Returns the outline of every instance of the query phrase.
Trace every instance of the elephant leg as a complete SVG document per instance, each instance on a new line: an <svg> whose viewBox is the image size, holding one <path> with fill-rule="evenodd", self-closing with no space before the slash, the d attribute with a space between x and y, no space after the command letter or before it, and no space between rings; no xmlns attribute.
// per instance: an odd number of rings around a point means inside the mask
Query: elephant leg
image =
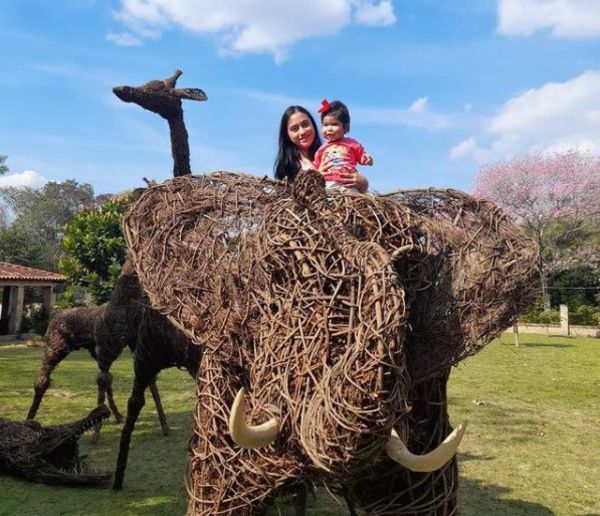
<svg viewBox="0 0 600 516"><path fill-rule="evenodd" d="M350 516L358 516L358 515L355 509L354 504L348 494L345 488L342 494L342 495L347 506L348 510Z"/></svg>
<svg viewBox="0 0 600 516"><path fill-rule="evenodd" d="M446 516L456 514L457 510L456 497L456 492L458 477L456 459L452 460L439 470L429 473L418 473L409 471L387 458L377 465L369 469L361 479L352 486L347 499L348 506L355 503L363 509L366 514L389 514L411 516L420 516L424 514L435 516Z"/></svg>
<svg viewBox="0 0 600 516"><path fill-rule="evenodd" d="M358 516L358 513L355 511L354 506L349 499L345 499L347 507L348 507L349 515L352 516Z"/></svg>
<svg viewBox="0 0 600 516"><path fill-rule="evenodd" d="M127 465L128 455L131 438L136 422L145 403L144 392L147 384L139 381L137 377L135 378L131 396L128 401L126 420L121 433L119 452L116 467L113 489L118 490L122 489L125 472Z"/></svg>
<svg viewBox="0 0 600 516"><path fill-rule="evenodd" d="M293 460L278 462L274 460L268 461L254 453L239 453L239 448L221 447L204 456L200 450L204 448L195 440L199 435L194 435L189 463L191 479L191 495L189 499L188 514L199 516L207 516L215 514L233 514L241 516L256 516L263 515L270 501L283 494L279 488L285 483L285 478L279 485L273 484L292 469ZM295 499L296 516L305 514L304 500ZM277 456L272 459L281 458Z"/></svg>
<svg viewBox="0 0 600 516"><path fill-rule="evenodd" d="M293 498L294 504L295 516L305 516L306 512L307 492L307 488L305 484L300 484L297 488Z"/></svg>
<svg viewBox="0 0 600 516"><path fill-rule="evenodd" d="M412 472L386 457L379 463L371 467L358 481L348 488L349 498L360 506L368 513L379 513L405 515L420 515L425 514L439 516L455 515L457 511L456 495L458 484L458 474L456 457L436 471L425 473ZM446 382L448 377L445 375L438 378L433 378L411 387L409 394L409 399L412 409L408 421L410 434L408 443L408 448L415 453L424 453L436 447L451 431L447 410Z"/></svg>
<svg viewBox="0 0 600 516"><path fill-rule="evenodd" d="M52 372L63 359L69 354L70 350L63 340L51 348L47 345L40 370L39 374L34 384L34 396L27 418L29 420L34 419L36 415L44 395L50 384L50 376Z"/></svg>
<svg viewBox="0 0 600 516"><path fill-rule="evenodd" d="M197 515L230 514L245 516L262 514L269 500L279 494L280 488L291 483L299 474L298 466L291 457L283 456L275 449L243 451L231 441L227 424L230 409L236 393L242 385L240 378L241 374L234 366L218 360L213 354L204 353L197 378L197 399L194 413L193 434L190 444L190 456L188 461L190 477L190 495L188 513Z"/></svg>
<svg viewBox="0 0 600 516"><path fill-rule="evenodd" d="M164 437L168 435L170 430L167 421L166 415L163 408L158 388L155 379L149 384L149 388L153 398Z"/></svg>

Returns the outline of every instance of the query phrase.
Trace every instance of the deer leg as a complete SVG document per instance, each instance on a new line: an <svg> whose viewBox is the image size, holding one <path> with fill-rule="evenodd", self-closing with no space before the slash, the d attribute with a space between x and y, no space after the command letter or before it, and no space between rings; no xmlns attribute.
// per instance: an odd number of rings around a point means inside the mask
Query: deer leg
<svg viewBox="0 0 600 516"><path fill-rule="evenodd" d="M98 405L104 405L106 399L117 423L121 423L123 418L115 403L113 396L112 383L112 376L109 371L114 361L119 355L114 355L109 351L111 351L97 345L96 349L98 366L100 370L97 377L98 391Z"/></svg>
<svg viewBox="0 0 600 516"><path fill-rule="evenodd" d="M97 382L98 390L97 405L100 406L105 404L106 390L105 386L107 381L106 378L107 373L101 370L97 375ZM101 419L96 425L93 433L89 441L93 444L97 444L102 425Z"/></svg>
<svg viewBox="0 0 600 516"><path fill-rule="evenodd" d="M121 423L123 419L114 402L112 395L112 376L107 369L102 367L97 376L98 394L98 406L105 404L106 397L108 397L108 403L117 423ZM94 432L92 435L91 440L92 444L97 444L102 425L102 421L99 421L96 425Z"/></svg>
<svg viewBox="0 0 600 516"><path fill-rule="evenodd" d="M52 348L46 347L39 374L34 384L34 397L27 418L29 420L34 419L36 415L44 395L50 384L50 376L52 372L63 359L69 354L70 350L66 344L61 341L59 346Z"/></svg>
<svg viewBox="0 0 600 516"><path fill-rule="evenodd" d="M115 474L113 489L118 490L122 489L123 481L126 469L131 438L136 422L145 403L144 392L147 384L142 383L136 376L131 395L128 401L126 420L121 433L120 445Z"/></svg>
<svg viewBox="0 0 600 516"><path fill-rule="evenodd" d="M112 375L107 372L106 376L107 380L105 386L108 403L111 410L117 423L122 423L123 417L120 412L115 402L113 397L112 382Z"/></svg>
<svg viewBox="0 0 600 516"><path fill-rule="evenodd" d="M115 360L119 357L123 347L119 347L109 339L107 340L104 335L96 336L96 343L95 350L98 366L100 370L97 377L98 389L98 404L102 406L107 398L109 408L114 416L116 422L120 423L124 420L117 407L113 397L112 382L112 376L109 371Z"/></svg>
<svg viewBox="0 0 600 516"><path fill-rule="evenodd" d="M149 384L149 388L154 400L157 412L162 429L163 435L167 436L169 433L169 428L164 410L163 409L161 400L159 392L156 383L156 378Z"/></svg>

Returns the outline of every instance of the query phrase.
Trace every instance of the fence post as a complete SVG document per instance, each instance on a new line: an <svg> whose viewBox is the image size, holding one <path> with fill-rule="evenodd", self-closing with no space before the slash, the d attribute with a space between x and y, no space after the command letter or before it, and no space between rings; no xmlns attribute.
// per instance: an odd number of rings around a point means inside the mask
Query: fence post
<svg viewBox="0 0 600 516"><path fill-rule="evenodd" d="M564 335L569 336L570 334L569 320L568 307L567 305L562 304L559 306L560 310L560 321L561 333Z"/></svg>

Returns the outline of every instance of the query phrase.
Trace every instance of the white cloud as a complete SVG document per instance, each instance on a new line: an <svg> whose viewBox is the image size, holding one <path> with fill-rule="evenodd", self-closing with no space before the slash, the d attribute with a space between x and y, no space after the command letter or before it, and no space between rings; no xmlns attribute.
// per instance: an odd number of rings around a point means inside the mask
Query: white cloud
<svg viewBox="0 0 600 516"><path fill-rule="evenodd" d="M285 59L290 46L298 40L319 36L334 34L353 22L366 25L389 25L395 21L391 0L327 0L306 0L299 2L292 0L203 0L121 0L121 8L116 16L130 31L141 37L152 37L162 30L172 27L180 27L193 32L213 36L218 43L222 54L257 53L265 52L271 54L279 61Z"/></svg>
<svg viewBox="0 0 600 516"><path fill-rule="evenodd" d="M498 33L506 35L514 35L529 36L539 30L549 29L553 35L564 38L575 39L591 38L600 36L600 0L498 0Z"/></svg>
<svg viewBox="0 0 600 516"><path fill-rule="evenodd" d="M423 113L425 110L427 106L428 102L428 97L423 97L416 100L409 106L408 111L415 113Z"/></svg>
<svg viewBox="0 0 600 516"><path fill-rule="evenodd" d="M25 187L29 187L38 188L44 185L48 180L37 172L30 170L26 170L22 172L4 175L0 176L0 188L9 187L14 187L18 188Z"/></svg>
<svg viewBox="0 0 600 516"><path fill-rule="evenodd" d="M477 147L477 142L474 137L470 137L456 145L451 149L450 154L450 159L456 159L469 154Z"/></svg>
<svg viewBox="0 0 600 516"><path fill-rule="evenodd" d="M119 46L138 46L142 44L141 40L128 32L120 32L116 33L109 33L106 37L107 40L114 43Z"/></svg>
<svg viewBox="0 0 600 516"><path fill-rule="evenodd" d="M600 155L600 70L588 71L573 79L560 83L548 83L539 88L530 90L507 101L495 116L491 117L484 125L482 133L477 135L478 145L468 145L463 142L455 146L451 151L451 157L459 157L471 154L480 161L507 157L530 150L554 151L574 148Z"/></svg>
<svg viewBox="0 0 600 516"><path fill-rule="evenodd" d="M396 20L391 0L381 0L378 5L368 1L360 1L356 7L354 15L354 20L358 23L370 26L385 26L394 24Z"/></svg>

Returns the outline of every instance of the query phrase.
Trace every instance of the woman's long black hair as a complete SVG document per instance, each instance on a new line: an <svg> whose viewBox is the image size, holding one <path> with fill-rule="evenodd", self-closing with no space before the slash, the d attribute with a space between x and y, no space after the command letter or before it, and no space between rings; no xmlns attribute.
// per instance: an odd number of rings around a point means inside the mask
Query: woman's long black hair
<svg viewBox="0 0 600 516"><path fill-rule="evenodd" d="M312 160L317 150L321 145L321 139L320 139L317 126L313 117L306 109L301 106L294 105L287 108L282 115L279 132L278 150L274 166L274 177L281 180L286 178L292 182L300 169L300 152L294 144L289 139L287 128L289 119L294 113L299 112L303 113L308 116L313 126L315 134L314 140L309 149L309 156Z"/></svg>

